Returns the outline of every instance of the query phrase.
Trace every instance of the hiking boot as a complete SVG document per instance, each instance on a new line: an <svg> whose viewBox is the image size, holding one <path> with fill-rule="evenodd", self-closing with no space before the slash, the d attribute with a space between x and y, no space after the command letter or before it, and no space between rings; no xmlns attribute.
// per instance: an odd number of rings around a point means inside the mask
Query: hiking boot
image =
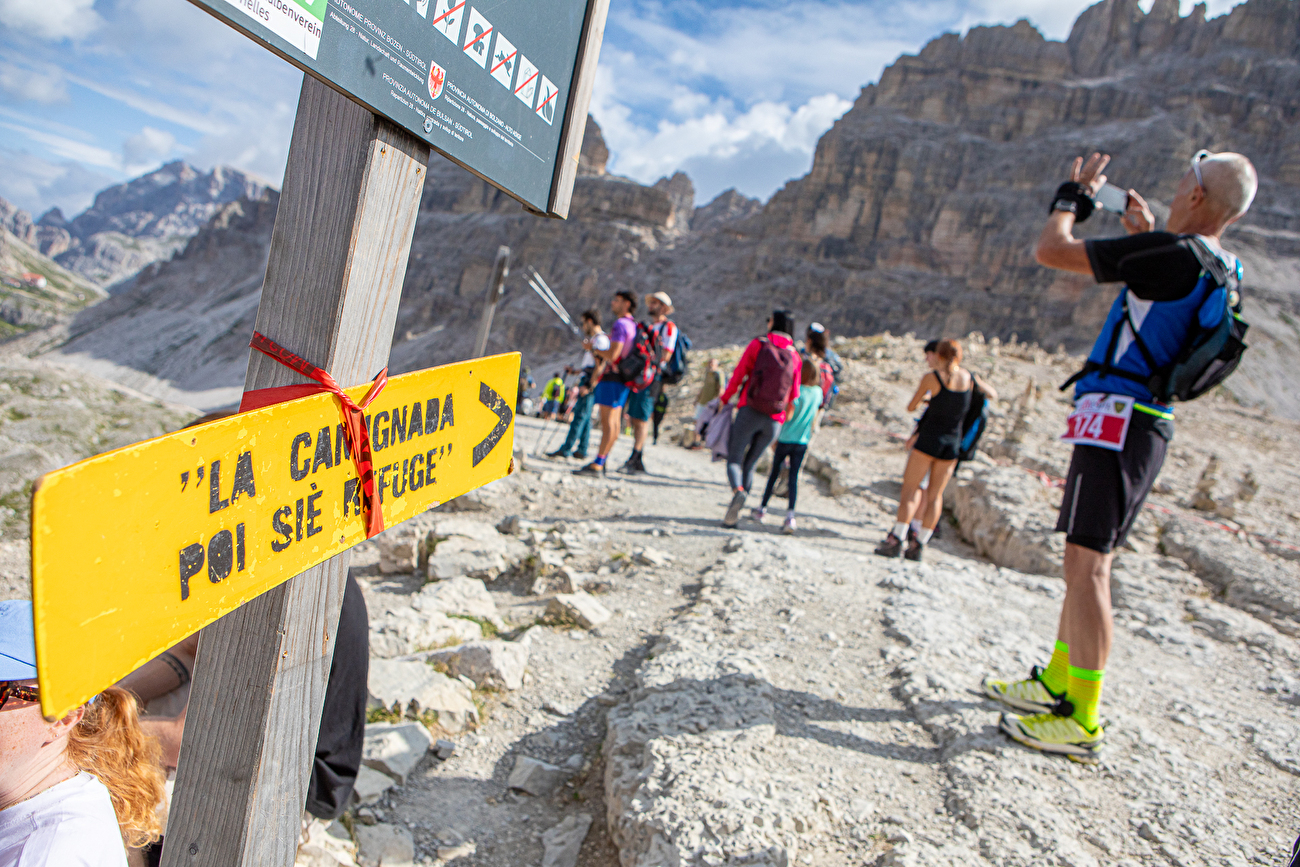
<svg viewBox="0 0 1300 867"><path fill-rule="evenodd" d="M903 553L905 559L916 562L922 562L925 545L919 542L917 539L913 538L908 543Z"/></svg>
<svg viewBox="0 0 1300 867"><path fill-rule="evenodd" d="M617 472L631 475L640 474L648 473L639 456L631 456L622 466Z"/></svg>
<svg viewBox="0 0 1300 867"><path fill-rule="evenodd" d="M876 555L891 558L895 558L899 557L903 550L903 542L891 531L887 536L885 541L873 550Z"/></svg>
<svg viewBox="0 0 1300 867"><path fill-rule="evenodd" d="M754 523L762 524L766 516L766 511L764 507L759 507L752 510L750 518Z"/></svg>
<svg viewBox="0 0 1300 867"><path fill-rule="evenodd" d="M743 490L737 490L734 495L723 520L723 526L731 528L736 526L746 498L746 492Z"/></svg>
<svg viewBox="0 0 1300 867"><path fill-rule="evenodd" d="M586 460L588 454L584 453L575 453L572 457L577 460Z"/></svg>
<svg viewBox="0 0 1300 867"><path fill-rule="evenodd" d="M1105 737L1104 728L1100 725L1094 730L1090 731L1072 717L1047 713L1025 716L1005 712L1000 717L999 728L1010 737L1023 745L1045 752L1065 755L1075 761L1086 763L1097 763Z"/></svg>
<svg viewBox="0 0 1300 867"><path fill-rule="evenodd" d="M794 534L796 530L796 520L794 514L788 514L783 523L781 533L789 535Z"/></svg>
<svg viewBox="0 0 1300 867"><path fill-rule="evenodd" d="M1031 668L1029 679L1009 682L987 678L983 681L983 691L986 696L1015 709L1033 714L1051 713L1057 710L1065 694L1057 694L1048 689L1041 679L1043 669L1036 665Z"/></svg>
<svg viewBox="0 0 1300 867"><path fill-rule="evenodd" d="M569 454L562 450L557 450L552 452L546 453L546 456L552 458L568 458Z"/></svg>
<svg viewBox="0 0 1300 867"><path fill-rule="evenodd" d="M593 461L574 471L573 474L578 476L601 477L605 476L605 467L597 464Z"/></svg>

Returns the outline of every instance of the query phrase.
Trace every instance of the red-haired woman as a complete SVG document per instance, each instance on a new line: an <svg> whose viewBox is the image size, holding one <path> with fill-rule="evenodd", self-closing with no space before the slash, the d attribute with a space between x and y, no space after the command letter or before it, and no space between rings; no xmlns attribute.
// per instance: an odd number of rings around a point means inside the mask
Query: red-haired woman
<svg viewBox="0 0 1300 867"><path fill-rule="evenodd" d="M0 601L0 865L57 865L65 867L126 867L126 846L139 847L159 837L158 805L163 798L164 784L158 743L141 732L135 698L120 688L111 687L57 721L49 722L41 716L35 669L31 603L24 601Z"/></svg>
<svg viewBox="0 0 1300 867"><path fill-rule="evenodd" d="M963 421L970 407L974 389L978 387L987 395L993 391L971 372L961 367L962 348L955 340L942 340L933 354L927 353L926 358L932 369L921 380L908 406L908 412L913 412L928 398L929 405L917 429L916 442L908 456L895 526L874 553L888 557L897 557L901 554L911 560L919 561L941 515L943 492L954 471L960 451ZM917 493L928 472L929 485L920 509L922 528L904 549L908 526L916 509Z"/></svg>

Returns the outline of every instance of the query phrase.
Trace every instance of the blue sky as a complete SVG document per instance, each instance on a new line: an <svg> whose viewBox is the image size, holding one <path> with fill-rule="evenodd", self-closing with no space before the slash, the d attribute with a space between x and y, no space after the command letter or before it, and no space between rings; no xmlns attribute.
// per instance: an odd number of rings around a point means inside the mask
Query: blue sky
<svg viewBox="0 0 1300 867"><path fill-rule="evenodd" d="M807 172L816 140L888 63L943 32L1028 18L1050 38L1063 38L1088 0L861 0L857 2L754 0L612 0L592 109L612 151L610 170L647 182L680 169L692 175L699 205L731 186L764 200L787 180ZM203 169L227 164L280 184L302 73L183 0L0 0L0 195L37 214L58 205L70 216L85 208L97 190L181 158ZM1237 0L1213 0L1210 15L1226 12Z"/></svg>

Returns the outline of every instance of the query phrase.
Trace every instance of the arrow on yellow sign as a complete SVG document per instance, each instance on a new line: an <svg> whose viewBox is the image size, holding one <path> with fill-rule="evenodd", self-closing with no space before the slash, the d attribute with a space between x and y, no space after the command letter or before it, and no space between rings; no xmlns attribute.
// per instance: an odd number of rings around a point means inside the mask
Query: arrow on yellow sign
<svg viewBox="0 0 1300 867"><path fill-rule="evenodd" d="M188 635L293 576L365 540L356 473L340 423L337 397L323 393L244 413L97 456L44 476L34 487L32 521L32 594L42 713L57 718ZM394 377L367 410L377 494L388 527L508 474L512 453L514 403L521 357L513 352ZM357 400L369 386L345 390Z"/></svg>

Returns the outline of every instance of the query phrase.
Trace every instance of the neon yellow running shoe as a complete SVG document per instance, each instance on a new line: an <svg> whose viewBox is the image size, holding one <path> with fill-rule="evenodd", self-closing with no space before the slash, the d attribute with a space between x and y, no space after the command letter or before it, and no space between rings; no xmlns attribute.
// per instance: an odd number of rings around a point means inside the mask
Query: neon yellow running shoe
<svg viewBox="0 0 1300 867"><path fill-rule="evenodd" d="M1100 751L1105 739L1104 728L1099 725L1096 730L1090 731L1072 717L1046 713L1030 716L1002 713L999 728L1013 739L1026 746L1045 752L1065 755L1074 761L1092 763L1098 761Z"/></svg>
<svg viewBox="0 0 1300 867"><path fill-rule="evenodd" d="M1017 681L1004 681L987 678L982 682L985 695L1010 707L1033 714L1049 713L1057 710L1064 694L1052 693L1041 680L1043 669L1038 666L1033 666L1028 679Z"/></svg>

